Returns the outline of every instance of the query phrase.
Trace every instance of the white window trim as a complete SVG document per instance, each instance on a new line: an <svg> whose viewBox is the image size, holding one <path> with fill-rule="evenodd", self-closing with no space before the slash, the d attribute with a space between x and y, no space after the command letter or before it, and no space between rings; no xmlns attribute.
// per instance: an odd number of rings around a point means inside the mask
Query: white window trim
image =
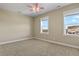
<svg viewBox="0 0 79 59"><path fill-rule="evenodd" d="M40 18L40 23L43 19L44 21L44 18L47 18L48 20L48 32L42 32L41 23L40 26L40 33L43 34L49 34L49 17L47 15L46 17Z"/></svg>

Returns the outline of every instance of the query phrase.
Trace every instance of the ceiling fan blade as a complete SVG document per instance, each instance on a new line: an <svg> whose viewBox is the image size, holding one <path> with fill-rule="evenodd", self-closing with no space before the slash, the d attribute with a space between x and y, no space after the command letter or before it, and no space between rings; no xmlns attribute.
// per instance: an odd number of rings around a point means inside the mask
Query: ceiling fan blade
<svg viewBox="0 0 79 59"><path fill-rule="evenodd" d="M33 11L33 9L30 9L30 11Z"/></svg>
<svg viewBox="0 0 79 59"><path fill-rule="evenodd" d="M44 9L44 7L40 7L40 9Z"/></svg>
<svg viewBox="0 0 79 59"><path fill-rule="evenodd" d="M32 6L28 5L25 7L32 8Z"/></svg>

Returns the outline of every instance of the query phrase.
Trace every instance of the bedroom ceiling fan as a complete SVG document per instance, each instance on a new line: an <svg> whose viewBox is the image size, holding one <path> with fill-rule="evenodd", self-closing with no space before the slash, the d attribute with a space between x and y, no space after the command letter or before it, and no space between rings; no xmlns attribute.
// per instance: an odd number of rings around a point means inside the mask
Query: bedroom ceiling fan
<svg viewBox="0 0 79 59"><path fill-rule="evenodd" d="M36 13L37 13L44 9L44 7L41 7L40 4L36 3L35 3L31 5L26 6L29 8L30 8L30 10Z"/></svg>

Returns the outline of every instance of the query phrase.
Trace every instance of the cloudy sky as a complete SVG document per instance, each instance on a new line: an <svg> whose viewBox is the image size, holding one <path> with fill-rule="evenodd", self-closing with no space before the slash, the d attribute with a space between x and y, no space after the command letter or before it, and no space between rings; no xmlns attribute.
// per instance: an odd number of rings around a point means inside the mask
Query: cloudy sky
<svg viewBox="0 0 79 59"><path fill-rule="evenodd" d="M77 15L68 16L64 17L64 25L67 26L68 25L79 24L79 14L75 14Z"/></svg>

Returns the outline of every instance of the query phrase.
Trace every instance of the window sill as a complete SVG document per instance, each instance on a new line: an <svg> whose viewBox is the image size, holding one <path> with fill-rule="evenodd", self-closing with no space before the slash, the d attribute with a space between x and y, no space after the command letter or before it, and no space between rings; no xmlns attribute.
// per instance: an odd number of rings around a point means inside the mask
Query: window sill
<svg viewBox="0 0 79 59"><path fill-rule="evenodd" d="M39 34L44 34L48 35L50 33L46 32L42 32Z"/></svg>
<svg viewBox="0 0 79 59"><path fill-rule="evenodd" d="M72 37L77 36L79 37L79 35L75 34L63 34L66 36L74 36Z"/></svg>

